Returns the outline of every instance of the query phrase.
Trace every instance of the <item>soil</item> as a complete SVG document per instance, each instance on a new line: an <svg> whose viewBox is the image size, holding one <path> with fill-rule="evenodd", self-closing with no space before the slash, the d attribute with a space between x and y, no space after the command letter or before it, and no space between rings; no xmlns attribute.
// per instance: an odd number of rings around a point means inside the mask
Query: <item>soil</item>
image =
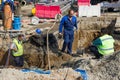
<svg viewBox="0 0 120 80"><path fill-rule="evenodd" d="M25 49L24 55L25 53L25 61L28 63L29 67L32 66L36 66L40 68L48 69L49 65L48 67L48 54L46 50L46 35L40 35L42 36L36 35L34 36L33 36L29 39L31 40L26 43L25 42L25 47L24 51ZM58 44L56 38L54 36L50 36L51 35L53 34L51 34L49 35L49 39L50 37L52 41L49 40L49 44L50 54L49 52L50 58L51 68L59 68L61 65L62 64L67 61L71 59L72 58L71 56L67 54L63 54L62 56L62 54L59 50L58 48Z"/></svg>
<svg viewBox="0 0 120 80"><path fill-rule="evenodd" d="M38 74L33 72L23 73L21 70L9 68L7 69L0 69L0 74L1 72L0 76L0 80L82 80L80 73L76 72L72 69L71 68L67 68L55 70L51 70L51 74Z"/></svg>

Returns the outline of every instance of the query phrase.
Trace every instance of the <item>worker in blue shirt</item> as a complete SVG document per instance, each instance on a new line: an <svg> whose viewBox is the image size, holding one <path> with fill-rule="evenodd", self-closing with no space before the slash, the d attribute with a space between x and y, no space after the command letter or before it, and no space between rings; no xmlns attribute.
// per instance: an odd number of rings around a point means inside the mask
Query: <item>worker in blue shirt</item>
<svg viewBox="0 0 120 80"><path fill-rule="evenodd" d="M63 42L63 47L61 51L64 52L67 46L67 52L68 54L72 54L72 45L74 38L74 30L76 29L77 31L77 20L75 16L74 15L74 11L73 10L69 10L68 13L68 15L64 16L61 21L59 27L59 35L62 35L63 33L64 44ZM64 28L64 29L63 30L63 28Z"/></svg>

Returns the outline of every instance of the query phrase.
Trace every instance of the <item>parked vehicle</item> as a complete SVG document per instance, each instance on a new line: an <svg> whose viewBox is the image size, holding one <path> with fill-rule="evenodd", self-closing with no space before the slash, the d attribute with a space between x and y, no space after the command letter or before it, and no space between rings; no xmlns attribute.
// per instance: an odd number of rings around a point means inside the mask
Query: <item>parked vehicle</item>
<svg viewBox="0 0 120 80"><path fill-rule="evenodd" d="M116 2L110 2L112 3L105 1L104 1L100 3L101 7L102 10L113 11L120 11L120 0Z"/></svg>

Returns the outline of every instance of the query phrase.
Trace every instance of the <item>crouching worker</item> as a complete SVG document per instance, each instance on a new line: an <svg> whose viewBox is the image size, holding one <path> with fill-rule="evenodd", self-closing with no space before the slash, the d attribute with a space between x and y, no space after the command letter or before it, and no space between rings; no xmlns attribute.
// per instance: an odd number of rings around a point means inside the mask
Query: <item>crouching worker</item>
<svg viewBox="0 0 120 80"><path fill-rule="evenodd" d="M90 51L93 52L96 57L94 58L97 59L98 59L102 57L103 56L107 56L112 54L113 52L114 54L114 43L115 41L112 36L107 34L109 32L104 29L103 30L102 28L101 33L103 33L103 35L92 42L92 46L90 47Z"/></svg>
<svg viewBox="0 0 120 80"><path fill-rule="evenodd" d="M22 41L24 36L21 34L20 35L19 33L18 38L14 39L13 40L11 47L13 57L14 57L15 66L18 67L22 67L24 63L23 54L23 48Z"/></svg>

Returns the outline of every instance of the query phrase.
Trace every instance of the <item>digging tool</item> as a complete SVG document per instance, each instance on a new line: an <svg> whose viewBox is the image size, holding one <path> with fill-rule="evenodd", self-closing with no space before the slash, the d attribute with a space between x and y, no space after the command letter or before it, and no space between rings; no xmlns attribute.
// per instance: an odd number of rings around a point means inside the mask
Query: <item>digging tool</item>
<svg viewBox="0 0 120 80"><path fill-rule="evenodd" d="M59 49L61 49L62 40L63 36L62 34L58 34L59 45Z"/></svg>
<svg viewBox="0 0 120 80"><path fill-rule="evenodd" d="M10 57L11 52L10 45L9 46L8 54L6 62L5 67L8 67L9 63Z"/></svg>
<svg viewBox="0 0 120 80"><path fill-rule="evenodd" d="M48 37L50 30L52 30L53 29L56 23L57 22L54 22L50 29L47 31L47 50L48 60L49 70L51 70L50 60L50 56L49 53L50 55L49 50L49 35Z"/></svg>
<svg viewBox="0 0 120 80"><path fill-rule="evenodd" d="M50 55L49 50L49 33L54 27L57 22L57 19L55 19L55 21L48 31L47 32L47 50L48 60L49 70L51 70L50 57L49 53Z"/></svg>
<svg viewBox="0 0 120 80"><path fill-rule="evenodd" d="M9 64L9 60L10 60L11 49L10 49L10 46L11 44L8 45L9 47L8 47L9 49L8 49L8 56L7 56L7 59L5 64L5 67L8 67ZM10 35L9 35L10 43L11 43L11 38ZM8 33L9 34L9 33Z"/></svg>

